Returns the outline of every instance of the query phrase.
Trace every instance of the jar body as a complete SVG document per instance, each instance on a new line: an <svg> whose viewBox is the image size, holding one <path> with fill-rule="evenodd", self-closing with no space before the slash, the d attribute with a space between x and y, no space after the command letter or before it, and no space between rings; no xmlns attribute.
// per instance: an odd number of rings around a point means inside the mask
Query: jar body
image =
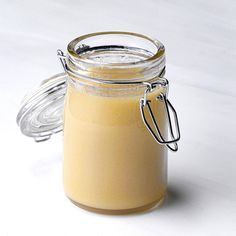
<svg viewBox="0 0 236 236"><path fill-rule="evenodd" d="M75 203L88 209L98 211L105 213L126 213L146 209L154 205L163 199L165 195L167 183L167 151L165 146L157 143L153 138L145 126L141 117L139 105L141 96L144 90L143 88L135 89L125 92L121 90L113 92L105 88L99 88L93 89L81 85L76 87L69 82L66 97L64 113L64 187L66 195ZM154 99L158 96L159 90L154 90L150 95L149 99L154 102L153 111L157 118L160 128L164 134L166 131L166 120L163 103Z"/></svg>

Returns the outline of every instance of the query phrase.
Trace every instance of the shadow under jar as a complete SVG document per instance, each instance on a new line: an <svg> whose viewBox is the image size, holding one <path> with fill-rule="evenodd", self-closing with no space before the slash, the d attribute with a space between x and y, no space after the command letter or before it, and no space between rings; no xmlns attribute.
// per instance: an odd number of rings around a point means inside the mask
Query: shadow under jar
<svg viewBox="0 0 236 236"><path fill-rule="evenodd" d="M164 77L165 72L165 49L161 43L146 36L134 33L124 32L101 32L85 35L77 38L69 43L66 55L58 49L58 55L64 69L65 73L56 75L42 82L40 88L25 97L17 117L17 122L24 134L33 138L37 141L43 141L49 139L51 135L63 130L64 138L63 180L65 193L72 202L85 209L101 213L112 214L123 214L146 210L162 202L165 196L167 187L167 150L177 151L180 134L176 111L167 98L169 83Z"/></svg>

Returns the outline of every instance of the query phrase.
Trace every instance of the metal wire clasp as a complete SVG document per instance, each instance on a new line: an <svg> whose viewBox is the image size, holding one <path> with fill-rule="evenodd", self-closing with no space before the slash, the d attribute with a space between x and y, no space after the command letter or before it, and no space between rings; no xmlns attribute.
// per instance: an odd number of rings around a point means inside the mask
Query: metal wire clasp
<svg viewBox="0 0 236 236"><path fill-rule="evenodd" d="M89 79L97 83L118 84L122 84L126 85L128 84L133 85L137 84L138 85L142 84L147 86L146 91L145 89L144 95L140 100L140 108L141 114L143 121L147 128L154 138L159 144L166 145L169 149L173 151L177 151L178 147L177 143L180 139L180 132L177 114L174 108L170 102L167 98L167 94L168 90L169 85L168 80L163 77L165 70L165 66L160 73L157 81L151 83L142 81L123 81L103 80L101 81L97 79L91 78ZM166 114L167 112L168 125L170 132L171 140L165 140L160 130L150 105L151 101L148 98L148 94L152 92L157 86L164 87L167 91L167 92L159 94L156 98L164 103L165 107ZM66 57L64 53L58 48L57 53L59 58L65 72L68 73L68 72L73 73L68 67L66 61ZM145 112L145 108L147 108L155 128L156 132L152 129L146 118ZM172 111L174 118L175 125L176 131L176 138L173 129L172 122L170 114L170 110ZM83 44L82 47L86 47ZM173 144L173 147L170 145Z"/></svg>
<svg viewBox="0 0 236 236"><path fill-rule="evenodd" d="M148 95L148 94L152 92L154 88L159 85L168 87L168 80L164 78L159 78L161 79L163 83L161 84L156 82L154 83L147 83L147 89L145 90L144 95L140 100L140 109L142 118L145 125L156 141L160 144L165 145L171 150L176 152L178 150L178 146L177 143L180 139L180 132L178 119L177 114L173 106L167 98L166 94L162 93L158 96L157 95L156 99L161 101L164 102L165 108L166 114L167 112L168 127L170 131L171 140L165 140L165 139L161 133L160 129L154 115L150 105L151 101L147 99ZM150 115L152 121L155 128L156 132L153 130L147 120L145 113L145 107L146 107ZM176 131L176 138L173 129L172 122L170 114L170 110L172 111L174 118L175 125ZM171 145L169 144L173 144L173 148Z"/></svg>
<svg viewBox="0 0 236 236"><path fill-rule="evenodd" d="M66 59L65 61L66 57L62 50L58 49L57 51L57 55L60 61L65 72L67 72L67 68L65 67L67 67L66 63Z"/></svg>

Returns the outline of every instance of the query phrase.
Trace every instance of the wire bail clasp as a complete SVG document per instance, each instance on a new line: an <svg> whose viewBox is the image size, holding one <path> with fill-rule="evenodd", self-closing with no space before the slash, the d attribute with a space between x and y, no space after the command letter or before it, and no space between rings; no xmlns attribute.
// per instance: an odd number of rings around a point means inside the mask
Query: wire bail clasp
<svg viewBox="0 0 236 236"><path fill-rule="evenodd" d="M140 110L143 122L158 144L166 145L169 149L173 151L177 151L178 147L177 143L180 139L180 132L178 119L177 114L173 106L167 98L167 94L169 86L168 80L163 77L165 70L165 66L159 75L159 76L157 81L153 82L140 81L134 82L115 81L103 80L102 83L115 84L125 84L125 85L129 84L133 85L137 84L138 85L142 84L148 87L145 89L144 96L140 100ZM157 86L165 88L167 92L159 94L156 99L164 103L165 110L167 114L168 125L170 132L171 140L165 140L161 132L154 115L150 105L151 101L148 98L148 94L152 92ZM62 50L58 49L57 54L59 58L65 72L68 73L68 72L73 73L69 68L66 62L66 57ZM147 108L156 131L154 131L148 122L146 118L145 112L145 108ZM176 138L173 129L172 122L170 114L170 109L172 112L174 117L174 121L176 130ZM99 80L93 79L94 83L95 82L101 83ZM82 45L80 49L85 48L85 45ZM171 145L169 144L173 144L173 148Z"/></svg>
<svg viewBox="0 0 236 236"><path fill-rule="evenodd" d="M165 139L161 133L160 129L154 115L150 105L151 101L147 99L149 92L150 94L153 90L155 88L159 85L160 86L166 87L168 91L168 80L162 77L159 82L149 83L144 83L147 85L147 89L145 90L144 95L140 100L140 108L142 119L145 125L155 140L157 142L162 145L166 145L169 149L175 152L179 149L177 143L180 139L180 132L178 119L176 111L173 106L167 98L166 94L162 93L159 93L161 94L155 98L160 101L164 102L165 112L166 110L167 115L168 125L170 132L171 140L165 140ZM155 128L156 132L152 129L146 118L145 111L145 107L146 107L150 115L152 121ZM174 133L173 128L172 122L170 114L170 110L172 111L174 118L175 125L176 129L176 138ZM173 148L171 145L169 144L173 144Z"/></svg>
<svg viewBox="0 0 236 236"><path fill-rule="evenodd" d="M67 70L66 57L64 53L61 49L58 49L57 51L57 55L60 61L65 72L67 72Z"/></svg>

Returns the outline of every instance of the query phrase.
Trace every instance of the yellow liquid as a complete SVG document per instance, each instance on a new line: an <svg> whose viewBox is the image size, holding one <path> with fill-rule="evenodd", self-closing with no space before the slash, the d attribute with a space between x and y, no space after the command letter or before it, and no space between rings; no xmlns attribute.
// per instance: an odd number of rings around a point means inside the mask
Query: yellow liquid
<svg viewBox="0 0 236 236"><path fill-rule="evenodd" d="M90 210L106 213L127 213L146 209L151 207L156 203L163 199L166 191L167 179L167 151L165 147L156 143L144 124L141 117L139 106L139 100L143 94L143 90L138 92L131 92L122 93L111 96L112 92L101 93L96 90L86 89L77 89L69 85L66 97L66 101L64 115L64 187L66 195L75 203ZM158 123L164 133L166 126L163 103L154 99L161 92L157 90L149 95L149 99L152 100L154 113L158 118Z"/></svg>

